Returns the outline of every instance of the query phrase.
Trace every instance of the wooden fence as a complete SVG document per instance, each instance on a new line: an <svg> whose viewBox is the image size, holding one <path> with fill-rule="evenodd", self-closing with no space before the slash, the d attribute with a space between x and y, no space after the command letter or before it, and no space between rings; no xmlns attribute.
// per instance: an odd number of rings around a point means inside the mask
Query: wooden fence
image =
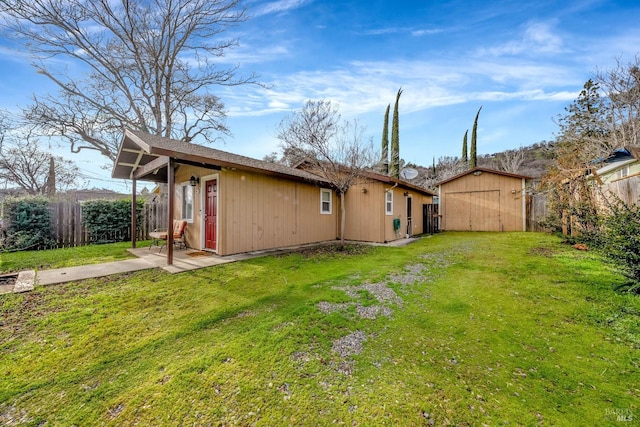
<svg viewBox="0 0 640 427"><path fill-rule="evenodd" d="M622 201L625 205L631 205L640 203L640 176L633 176L628 178L619 180L614 182L602 185L596 194L596 198L602 203L610 202L614 202L618 200Z"/></svg>
<svg viewBox="0 0 640 427"><path fill-rule="evenodd" d="M433 234L439 232L438 228L439 216L438 217L439 209L439 204L423 204L423 233L428 234Z"/></svg>
<svg viewBox="0 0 640 427"><path fill-rule="evenodd" d="M540 232L549 231L548 229L541 225L541 223L549 214L548 210L547 197L547 193L535 193L537 194L527 195L526 202L526 219L527 217L526 228L527 231Z"/></svg>
<svg viewBox="0 0 640 427"><path fill-rule="evenodd" d="M627 205L635 205L640 204L640 176L633 176L627 179L623 179L594 188L594 193L597 205L598 214L606 214L609 210L610 204L620 201ZM549 214L548 202L546 193L539 193L527 196L527 231L549 231L539 224L544 220Z"/></svg>
<svg viewBox="0 0 640 427"><path fill-rule="evenodd" d="M49 202L49 208L51 215L52 229L55 240L56 238L58 248L81 246L93 243L90 235L83 224L82 211L82 203L73 201L61 201L59 202ZM143 240L148 238L148 233L156 229L166 228L168 214L166 201L149 201L144 205L142 213L142 222L138 228L137 240ZM113 233L107 236L102 236L102 239L117 241L124 241L130 239L130 226L126 233Z"/></svg>

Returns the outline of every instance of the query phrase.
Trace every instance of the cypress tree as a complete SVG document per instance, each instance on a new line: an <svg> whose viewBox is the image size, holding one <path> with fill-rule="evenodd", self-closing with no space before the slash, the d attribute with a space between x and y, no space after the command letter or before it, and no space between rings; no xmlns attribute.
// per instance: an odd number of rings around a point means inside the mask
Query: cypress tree
<svg viewBox="0 0 640 427"><path fill-rule="evenodd" d="M55 173L55 160L52 154L50 160L49 171L45 188L45 194L49 196L55 195L56 188L55 187L56 180Z"/></svg>
<svg viewBox="0 0 640 427"><path fill-rule="evenodd" d="M469 168L473 169L477 167L477 127L478 119L482 106L481 106L478 111L475 118L473 128L472 130L471 145Z"/></svg>
<svg viewBox="0 0 640 427"><path fill-rule="evenodd" d="M388 104L385 114L384 119L382 139L382 143L381 164L383 174L389 174L389 145L388 128L388 124L390 108L390 104Z"/></svg>
<svg viewBox="0 0 640 427"><path fill-rule="evenodd" d="M467 144L468 128L465 132L463 139L462 152L462 161L466 164L468 161L468 146Z"/></svg>
<svg viewBox="0 0 640 427"><path fill-rule="evenodd" d="M392 126L391 147L391 163L389 176L396 178L399 178L399 167L400 163L399 146L399 113L398 108L399 104L399 100L402 93L402 87L398 91L397 95L394 109Z"/></svg>

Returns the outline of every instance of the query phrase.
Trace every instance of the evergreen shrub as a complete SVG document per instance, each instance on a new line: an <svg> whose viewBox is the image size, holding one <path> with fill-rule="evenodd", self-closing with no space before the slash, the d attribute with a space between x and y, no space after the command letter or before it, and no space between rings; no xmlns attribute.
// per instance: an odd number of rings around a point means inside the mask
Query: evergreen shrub
<svg viewBox="0 0 640 427"><path fill-rule="evenodd" d="M2 250L15 251L49 249L55 247L56 243L55 238L53 234L51 220L51 213L48 207L48 202L45 198L39 197L25 197L5 200L4 207L3 223L5 227L6 238L4 240L2 246Z"/></svg>
<svg viewBox="0 0 640 427"><path fill-rule="evenodd" d="M124 199L120 200L96 200L88 201L83 204L83 223L89 233L90 237L92 243L107 243L125 241L131 240L131 200ZM142 229L142 213L144 205L144 200L136 199L137 223L136 223L138 232Z"/></svg>
<svg viewBox="0 0 640 427"><path fill-rule="evenodd" d="M627 206L621 203L612 207L610 215L603 219L603 233L601 241L603 253L615 267L623 273L630 281L625 287L627 290L640 293L640 205Z"/></svg>

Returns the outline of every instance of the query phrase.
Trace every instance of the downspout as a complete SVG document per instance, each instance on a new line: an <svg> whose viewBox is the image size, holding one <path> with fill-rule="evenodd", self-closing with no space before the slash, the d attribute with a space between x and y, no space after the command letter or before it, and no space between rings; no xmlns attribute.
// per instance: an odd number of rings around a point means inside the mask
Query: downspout
<svg viewBox="0 0 640 427"><path fill-rule="evenodd" d="M527 222L526 207L526 182L524 178L522 178L522 188L521 193L522 197L522 204L523 224L523 231L525 232L527 231L526 226Z"/></svg>
<svg viewBox="0 0 640 427"><path fill-rule="evenodd" d="M438 231L442 231L442 228L441 219L443 219L443 213L442 211L443 201L441 193L442 191L441 185L439 185L438 188L438 208L437 227Z"/></svg>

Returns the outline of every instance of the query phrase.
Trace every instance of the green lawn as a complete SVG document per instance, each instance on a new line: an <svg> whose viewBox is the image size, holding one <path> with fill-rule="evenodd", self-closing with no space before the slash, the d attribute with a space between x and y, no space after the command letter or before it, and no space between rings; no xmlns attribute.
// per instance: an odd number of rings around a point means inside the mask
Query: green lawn
<svg viewBox="0 0 640 427"><path fill-rule="evenodd" d="M321 251L257 259L174 275L154 270L43 288L25 294L0 296L2 317L0 333L0 425L267 425L475 425L619 425L620 419L640 421L640 297L612 292L624 279L604 266L593 253L576 251L550 235L529 233L444 233L401 248L355 247L344 253Z"/></svg>

